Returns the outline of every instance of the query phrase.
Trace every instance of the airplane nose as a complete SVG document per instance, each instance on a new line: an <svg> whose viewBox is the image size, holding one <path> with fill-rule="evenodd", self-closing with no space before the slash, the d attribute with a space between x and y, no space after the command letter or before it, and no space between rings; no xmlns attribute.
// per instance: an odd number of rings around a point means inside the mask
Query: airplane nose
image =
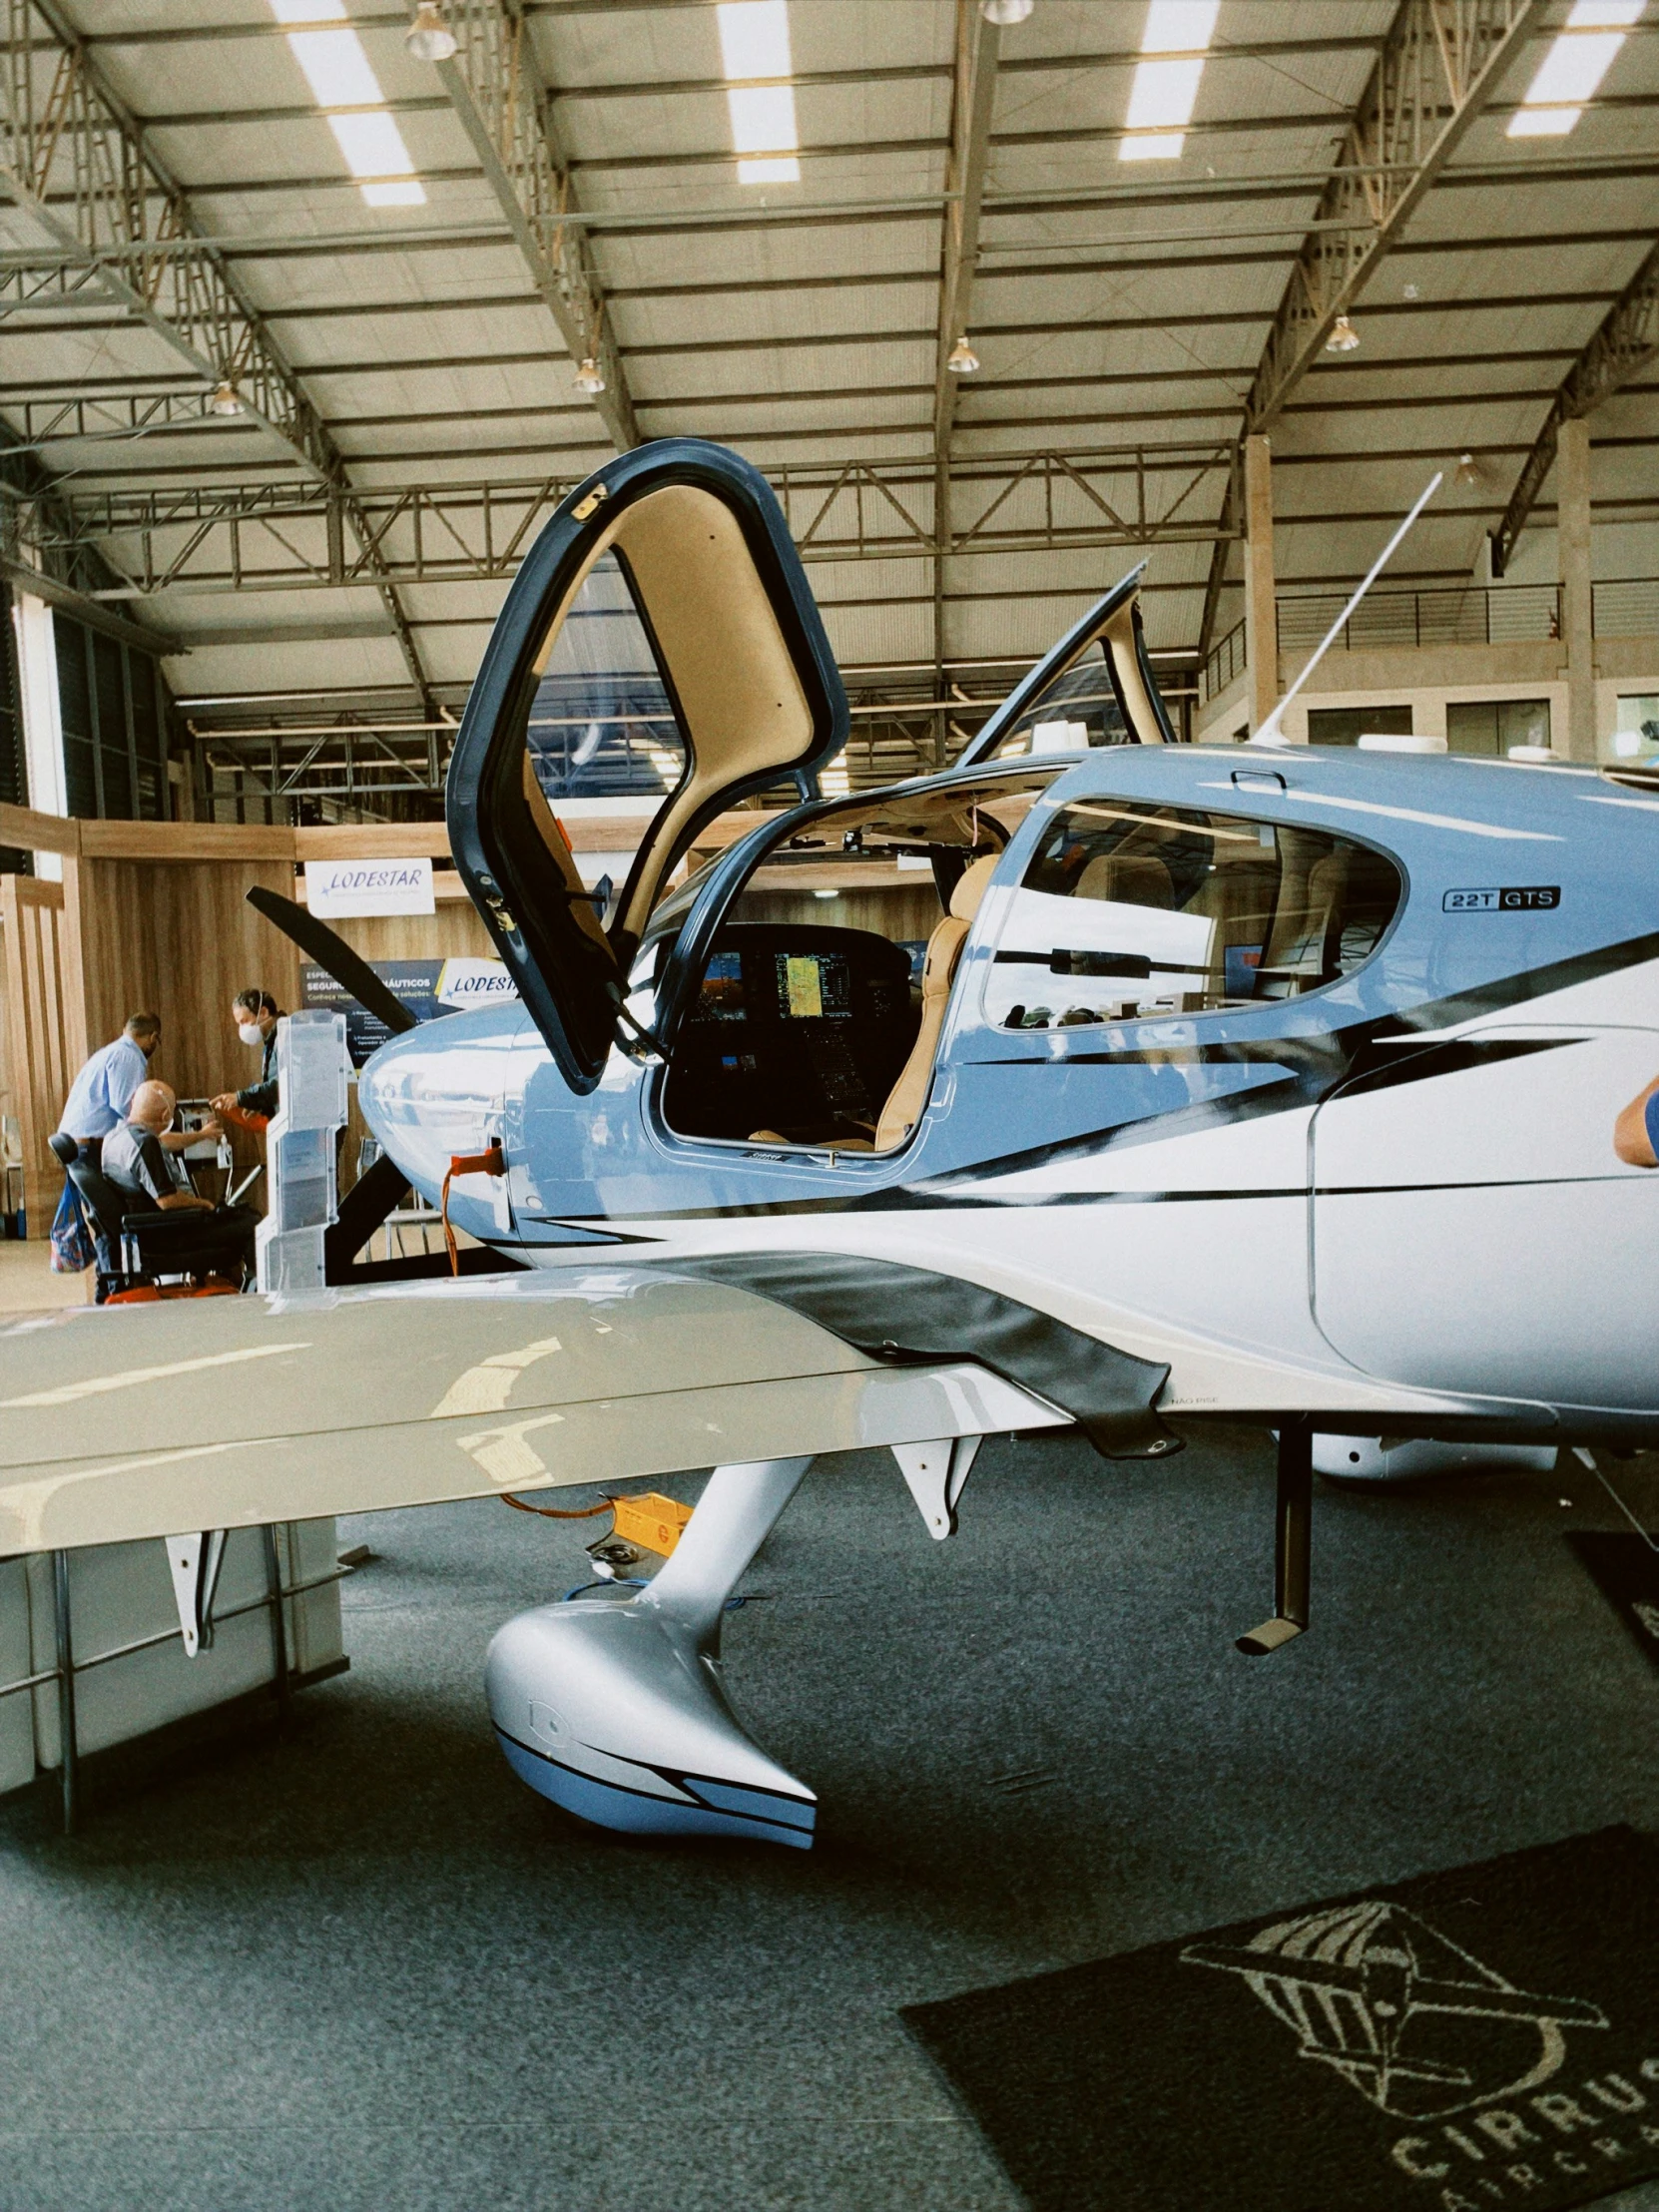
<svg viewBox="0 0 1659 2212"><path fill-rule="evenodd" d="M422 1195L434 1202L452 1156L482 1152L499 1127L504 1091L502 1049L521 1024L517 1008L507 1021L498 1009L429 1020L380 1046L358 1074L358 1105L371 1132Z"/></svg>

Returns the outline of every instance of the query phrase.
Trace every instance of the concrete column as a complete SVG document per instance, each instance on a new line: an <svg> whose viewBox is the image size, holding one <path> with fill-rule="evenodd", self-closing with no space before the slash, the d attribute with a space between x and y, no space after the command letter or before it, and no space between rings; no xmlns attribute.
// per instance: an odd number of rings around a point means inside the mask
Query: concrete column
<svg viewBox="0 0 1659 2212"><path fill-rule="evenodd" d="M1552 732L1552 747L1573 761L1592 762L1596 759L1596 713L1591 568L1590 442L1588 420L1573 417L1560 425L1556 462L1558 567L1568 704L1566 732Z"/></svg>
<svg viewBox="0 0 1659 2212"><path fill-rule="evenodd" d="M37 596L17 588L12 595L29 805L38 813L67 816L66 782L53 615L51 606ZM35 853L36 875L61 880L63 862L59 854Z"/></svg>
<svg viewBox="0 0 1659 2212"><path fill-rule="evenodd" d="M1245 440L1244 465L1246 641L1249 679L1250 726L1253 732L1261 728L1276 707L1279 696L1270 445L1266 436L1254 435Z"/></svg>

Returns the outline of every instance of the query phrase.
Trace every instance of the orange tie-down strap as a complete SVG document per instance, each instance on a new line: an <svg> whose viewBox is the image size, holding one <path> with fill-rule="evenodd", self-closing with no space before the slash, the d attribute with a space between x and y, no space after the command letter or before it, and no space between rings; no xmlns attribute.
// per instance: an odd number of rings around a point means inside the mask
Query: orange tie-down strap
<svg viewBox="0 0 1659 2212"><path fill-rule="evenodd" d="M266 1132L272 1118L237 1106L221 1109L216 1117L219 1121L257 1134Z"/></svg>
<svg viewBox="0 0 1659 2212"><path fill-rule="evenodd" d="M459 1274L458 1249L448 1216L449 1197L451 1180L456 1175L481 1174L497 1177L506 1174L506 1160L499 1141L493 1141L482 1154L452 1156L442 1183L440 1209L444 1238L453 1277Z"/></svg>

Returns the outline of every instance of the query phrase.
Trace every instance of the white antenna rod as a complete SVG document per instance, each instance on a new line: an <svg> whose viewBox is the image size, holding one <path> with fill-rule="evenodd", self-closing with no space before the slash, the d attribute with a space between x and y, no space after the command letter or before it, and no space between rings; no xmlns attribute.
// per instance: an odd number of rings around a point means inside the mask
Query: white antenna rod
<svg viewBox="0 0 1659 2212"><path fill-rule="evenodd" d="M1247 741L1254 745L1283 746L1289 742L1281 735L1281 723L1286 710L1304 686L1443 480L1443 472L1436 472L1351 598L1290 689L1261 728Z"/></svg>

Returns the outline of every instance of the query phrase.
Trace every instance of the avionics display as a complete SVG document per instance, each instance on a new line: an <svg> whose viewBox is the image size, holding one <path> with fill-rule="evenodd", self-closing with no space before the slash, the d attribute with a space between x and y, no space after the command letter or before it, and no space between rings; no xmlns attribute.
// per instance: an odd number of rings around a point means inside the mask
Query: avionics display
<svg viewBox="0 0 1659 2212"><path fill-rule="evenodd" d="M775 954L779 1016L784 1019L851 1018L851 970L846 955L839 953L779 953Z"/></svg>
<svg viewBox="0 0 1659 2212"><path fill-rule="evenodd" d="M747 1016L741 952L727 951L714 954L709 961L702 984L698 1018L724 1022L742 1022Z"/></svg>

